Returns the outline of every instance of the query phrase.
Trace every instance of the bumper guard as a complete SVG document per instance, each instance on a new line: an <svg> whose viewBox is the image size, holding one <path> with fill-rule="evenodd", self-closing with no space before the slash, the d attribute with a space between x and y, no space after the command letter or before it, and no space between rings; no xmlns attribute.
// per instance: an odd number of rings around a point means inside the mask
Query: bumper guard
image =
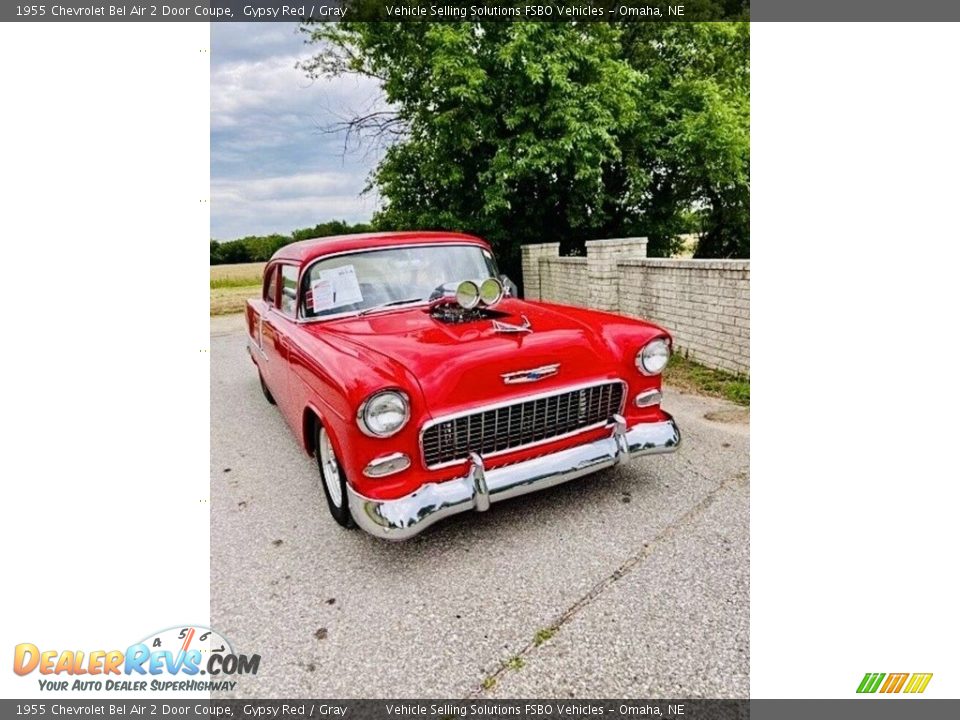
<svg viewBox="0 0 960 720"><path fill-rule="evenodd" d="M390 500L375 500L359 495L348 485L347 490L350 509L356 523L367 532L379 537L395 541L407 540L442 518L473 509L481 512L489 509L491 503L551 487L600 470L636 456L673 452L680 443L680 433L673 419L668 415L665 421L654 423L641 423L628 430L623 416L616 415L611 418L611 433L609 437L540 457L490 470L485 469L483 459L473 452L470 457L470 468L465 476L440 483L429 483L406 496Z"/></svg>

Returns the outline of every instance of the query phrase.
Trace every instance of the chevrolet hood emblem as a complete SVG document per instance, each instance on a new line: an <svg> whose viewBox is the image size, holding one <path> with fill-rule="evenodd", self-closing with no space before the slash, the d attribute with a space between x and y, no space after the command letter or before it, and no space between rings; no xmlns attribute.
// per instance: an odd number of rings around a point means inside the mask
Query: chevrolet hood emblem
<svg viewBox="0 0 960 720"><path fill-rule="evenodd" d="M536 368L508 373L502 374L501 376L505 384L514 384L534 382L557 374L561 364L557 363Z"/></svg>

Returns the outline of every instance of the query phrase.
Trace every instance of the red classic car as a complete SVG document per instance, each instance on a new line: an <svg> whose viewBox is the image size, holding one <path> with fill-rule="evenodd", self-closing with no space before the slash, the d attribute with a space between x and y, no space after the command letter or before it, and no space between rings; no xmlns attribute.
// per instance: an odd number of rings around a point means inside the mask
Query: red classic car
<svg viewBox="0 0 960 720"><path fill-rule="evenodd" d="M469 510L486 511L491 503L566 482L639 455L674 451L681 439L675 421L660 408L661 373L672 349L668 332L647 322L577 307L519 300L511 282L499 274L490 245L478 237L447 232L401 232L332 237L295 243L278 250L265 269L262 296L247 303L248 347L267 400L276 403L304 450L316 458L331 515L343 526L357 525L374 535L393 540L407 539L443 517Z"/></svg>

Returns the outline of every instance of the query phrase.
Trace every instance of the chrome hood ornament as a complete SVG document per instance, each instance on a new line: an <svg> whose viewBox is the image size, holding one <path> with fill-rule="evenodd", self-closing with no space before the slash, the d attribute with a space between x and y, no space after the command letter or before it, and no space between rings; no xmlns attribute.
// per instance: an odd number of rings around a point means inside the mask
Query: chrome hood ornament
<svg viewBox="0 0 960 720"><path fill-rule="evenodd" d="M560 364L555 364L547 365L536 368L508 373L502 374L501 376L505 384L514 384L534 382L557 374Z"/></svg>
<svg viewBox="0 0 960 720"><path fill-rule="evenodd" d="M494 332L507 333L519 333L532 332L531 324L529 320L525 315L521 315L522 323L518 325L504 322L497 320L492 321Z"/></svg>

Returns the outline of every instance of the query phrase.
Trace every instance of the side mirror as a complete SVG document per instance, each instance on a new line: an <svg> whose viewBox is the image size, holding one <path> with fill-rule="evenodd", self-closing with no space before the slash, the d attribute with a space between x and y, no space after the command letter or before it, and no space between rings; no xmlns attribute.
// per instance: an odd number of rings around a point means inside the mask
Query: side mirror
<svg viewBox="0 0 960 720"><path fill-rule="evenodd" d="M515 283L505 274L501 274L499 278L504 288L504 294L509 297L518 298L518 289Z"/></svg>

